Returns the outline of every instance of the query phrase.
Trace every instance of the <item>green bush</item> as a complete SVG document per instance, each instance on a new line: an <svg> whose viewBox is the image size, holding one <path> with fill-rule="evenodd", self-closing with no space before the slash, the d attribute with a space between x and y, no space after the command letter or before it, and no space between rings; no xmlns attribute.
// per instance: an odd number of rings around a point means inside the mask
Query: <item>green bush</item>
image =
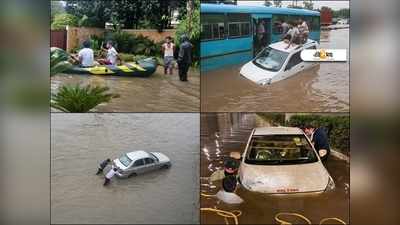
<svg viewBox="0 0 400 225"><path fill-rule="evenodd" d="M289 126L302 127L308 124L310 124L316 127L324 127L328 135L331 147L339 150L345 152L350 152L350 120L349 116L332 116L310 115L294 115L289 120L286 125Z"/></svg>
<svg viewBox="0 0 400 225"><path fill-rule="evenodd" d="M67 25L72 26L77 26L79 21L79 20L76 16L66 13L62 13L60 14L56 14L51 25L51 28L52 30L65 29Z"/></svg>
<svg viewBox="0 0 400 225"><path fill-rule="evenodd" d="M285 124L285 114L281 113L257 113L257 115L261 117L261 118L269 123L273 126L280 126L284 124Z"/></svg>
<svg viewBox="0 0 400 225"><path fill-rule="evenodd" d="M78 86L80 85L71 86L67 85L61 87L59 91L55 94L51 94L51 107L60 110L64 112L77 113L85 113L96 107L97 105L111 101L111 99L119 97L119 95L108 93L109 89L108 87L91 87L90 85L83 87Z"/></svg>
<svg viewBox="0 0 400 225"><path fill-rule="evenodd" d="M106 35L106 40L112 40L115 44L116 49L121 53L126 53L138 55L155 56L161 56L161 43L156 43L147 37L145 37L142 35L136 35L130 34L126 32L121 31L117 31Z"/></svg>

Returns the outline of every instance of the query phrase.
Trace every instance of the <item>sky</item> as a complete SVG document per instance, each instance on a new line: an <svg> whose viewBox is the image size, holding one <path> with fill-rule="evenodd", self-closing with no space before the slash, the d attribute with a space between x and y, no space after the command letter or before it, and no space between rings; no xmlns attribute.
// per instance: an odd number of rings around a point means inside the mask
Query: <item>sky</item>
<svg viewBox="0 0 400 225"><path fill-rule="evenodd" d="M326 6L331 8L334 10L336 10L344 8L349 8L349 1L336 1L330 0L320 1L316 0L318 1L313 1L314 7L314 8L319 9L323 6ZM264 3L264 1L246 1L238 0L238 5L263 5ZM282 1L282 6L284 7L292 3L292 1ZM302 6L303 2L302 0L298 0L298 2L297 4ZM270 1L273 2L272 0Z"/></svg>

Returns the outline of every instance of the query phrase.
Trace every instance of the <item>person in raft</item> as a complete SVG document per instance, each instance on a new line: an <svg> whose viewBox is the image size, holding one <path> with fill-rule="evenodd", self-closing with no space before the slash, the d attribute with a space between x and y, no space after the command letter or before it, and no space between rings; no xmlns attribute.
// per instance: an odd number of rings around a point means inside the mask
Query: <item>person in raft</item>
<svg viewBox="0 0 400 225"><path fill-rule="evenodd" d="M96 175L98 175L103 172L104 169L111 161L109 158L103 161L99 164L99 167L97 172Z"/></svg>
<svg viewBox="0 0 400 225"><path fill-rule="evenodd" d="M95 63L94 58L94 53L92 49L90 48L91 46L91 44L89 40L87 40L83 42L83 48L79 51L77 55L73 55L73 54L70 55L72 59L73 63L79 64L82 67L90 67L94 66Z"/></svg>
<svg viewBox="0 0 400 225"><path fill-rule="evenodd" d="M113 46L113 42L111 41L107 41L106 46L106 48L103 48L101 49L107 52L106 57L106 59L99 59L97 60L100 64L105 65L117 65L117 60L119 60L122 62L121 58L120 58L118 53L114 47Z"/></svg>
<svg viewBox="0 0 400 225"><path fill-rule="evenodd" d="M175 45L172 41L172 39L169 35L167 38L166 36L165 42L162 46L162 50L164 58L164 74L168 74L172 75L173 73L173 65L174 57Z"/></svg>

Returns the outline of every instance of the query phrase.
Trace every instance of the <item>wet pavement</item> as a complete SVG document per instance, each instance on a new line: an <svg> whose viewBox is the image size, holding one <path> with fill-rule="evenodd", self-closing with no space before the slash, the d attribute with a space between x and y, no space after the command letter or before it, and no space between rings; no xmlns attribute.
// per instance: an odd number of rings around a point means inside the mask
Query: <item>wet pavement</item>
<svg viewBox="0 0 400 225"><path fill-rule="evenodd" d="M163 75L163 67L159 66L155 74L147 78L136 78L128 77L106 76L80 75L60 74L51 78L51 92L55 93L59 87L65 84L75 84L107 86L110 88L110 92L120 95L120 98L112 99L111 102L97 106L93 111L102 112L198 112L200 107L200 76L198 70L190 69L188 76L188 82L180 82L176 69L173 75Z"/></svg>
<svg viewBox="0 0 400 225"><path fill-rule="evenodd" d="M274 196L251 192L239 187L236 193L244 199L244 203L238 206L229 205L219 201L214 197L201 197L201 208L215 208L227 211L239 210L243 213L238 218L240 224L280 224L274 219L277 213L298 213L306 217L314 224L319 224L322 219L335 217L340 219L348 224L349 220L349 164L342 160L331 157L325 164L328 171L334 180L336 185L336 189L330 193L326 193L316 196ZM207 179L214 171L223 167L223 158L229 155L230 152L236 151L243 152L245 146L251 131L255 127L266 126L266 123L261 123L255 114L247 113L236 113L232 114L224 113L206 113L201 115L201 165L200 170L201 182L201 192L207 194L215 194L221 187L220 182L209 183ZM210 212L201 212L201 224L224 224L224 218ZM284 216L280 218L295 224L304 224L305 222L293 216ZM328 221L323 224L335 224L335 221ZM230 219L230 225L234 221Z"/></svg>
<svg viewBox="0 0 400 225"><path fill-rule="evenodd" d="M201 74L201 110L204 112L258 112L262 111L269 112L349 112L349 62L336 62L334 63L322 63L318 66L301 72L287 79L268 86L260 86L245 78L239 75L239 71L242 65L238 65ZM321 31L321 48L330 48L347 49L347 54L349 54L349 29L338 29L340 30Z"/></svg>
<svg viewBox="0 0 400 225"><path fill-rule="evenodd" d="M176 114L162 113L129 114L123 113L75 114L53 113L51 119L51 223L108 224L115 224L119 223L132 224L147 223L145 224L178 223L192 224L199 222L199 114L188 114L182 113ZM170 169L151 172L126 179L113 179L109 186L103 187L104 177L95 175L99 162L108 157L112 159L119 157L124 151L145 150L164 153L170 158L172 165Z"/></svg>

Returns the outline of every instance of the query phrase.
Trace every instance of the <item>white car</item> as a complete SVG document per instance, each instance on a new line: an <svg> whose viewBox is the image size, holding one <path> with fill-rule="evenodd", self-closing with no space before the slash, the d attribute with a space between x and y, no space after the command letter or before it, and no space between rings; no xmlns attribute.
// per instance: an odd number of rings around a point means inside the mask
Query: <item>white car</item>
<svg viewBox="0 0 400 225"><path fill-rule="evenodd" d="M282 41L271 44L260 52L253 60L245 64L240 70L240 74L246 78L258 84L263 85L272 84L272 83L286 79L298 73L299 72L319 64L316 62L305 62L301 59L300 54L303 49L318 49L318 42L308 39L304 45L291 45L291 47L287 49L288 44Z"/></svg>
<svg viewBox="0 0 400 225"><path fill-rule="evenodd" d="M270 194L314 193L320 193L335 189L335 183L323 165L317 152L313 147L310 141L301 129L292 127L267 127L265 128L255 128L251 134L241 160L241 164L239 170L239 180L242 186L248 190Z"/></svg>
<svg viewBox="0 0 400 225"><path fill-rule="evenodd" d="M158 152L134 151L122 155L121 157L113 160L112 168L118 167L116 175L121 178L125 178L134 175L136 175L155 170L162 169L166 169L170 167L171 163L169 158L163 154Z"/></svg>

